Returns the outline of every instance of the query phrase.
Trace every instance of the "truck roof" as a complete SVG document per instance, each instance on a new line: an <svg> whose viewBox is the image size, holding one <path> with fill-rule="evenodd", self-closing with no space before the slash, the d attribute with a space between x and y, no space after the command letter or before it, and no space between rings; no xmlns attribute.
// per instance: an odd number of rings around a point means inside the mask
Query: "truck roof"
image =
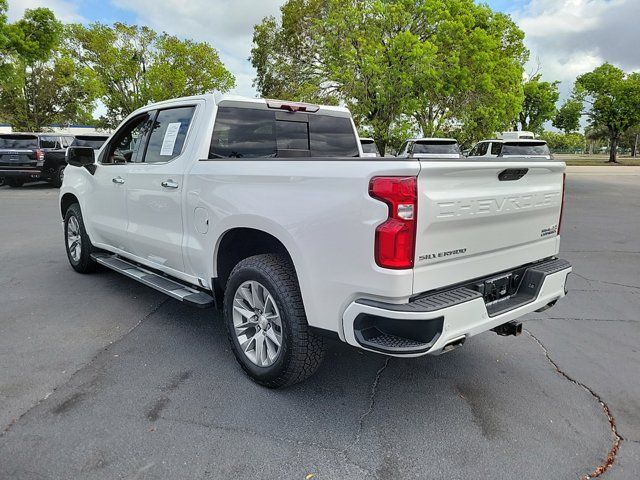
<svg viewBox="0 0 640 480"><path fill-rule="evenodd" d="M233 94L208 93L206 94L175 98L160 102L150 104L144 107L145 110L167 106L179 102L194 100L199 100L212 101L216 104L221 104L222 102L248 106L252 105L258 108L268 108L268 102L279 102L285 104L296 104L301 102L290 100L283 100L247 97ZM351 116L350 112L346 107L303 103L306 105L313 105L319 107L318 113L331 114L339 116Z"/></svg>
<svg viewBox="0 0 640 480"><path fill-rule="evenodd" d="M547 142L541 139L525 139L522 138L518 139L487 139L479 141L478 143L487 142L500 143L519 144L517 143L527 144L531 144L532 142L542 144L546 144Z"/></svg>

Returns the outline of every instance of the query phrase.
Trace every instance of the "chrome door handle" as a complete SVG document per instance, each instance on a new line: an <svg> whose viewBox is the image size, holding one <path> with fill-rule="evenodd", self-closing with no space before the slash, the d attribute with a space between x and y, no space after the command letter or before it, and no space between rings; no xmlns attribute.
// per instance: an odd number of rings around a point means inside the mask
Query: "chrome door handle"
<svg viewBox="0 0 640 480"><path fill-rule="evenodd" d="M112 178L112 182L116 184L124 184L125 182L125 180L121 177L117 176L119 177Z"/></svg>
<svg viewBox="0 0 640 480"><path fill-rule="evenodd" d="M169 180L162 181L161 184L162 187L175 189L179 187L178 183L172 180L173 179L167 179Z"/></svg>

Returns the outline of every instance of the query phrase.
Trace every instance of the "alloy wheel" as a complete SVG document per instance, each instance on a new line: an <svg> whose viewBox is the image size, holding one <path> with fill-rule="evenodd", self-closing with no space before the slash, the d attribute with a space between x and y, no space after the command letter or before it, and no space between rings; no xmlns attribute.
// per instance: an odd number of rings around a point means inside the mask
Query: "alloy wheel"
<svg viewBox="0 0 640 480"><path fill-rule="evenodd" d="M273 297L264 285L256 281L246 281L239 286L235 293L233 303L233 319L234 331L243 352L248 359L257 366L266 367L273 365L281 352L283 332L281 317Z"/></svg>

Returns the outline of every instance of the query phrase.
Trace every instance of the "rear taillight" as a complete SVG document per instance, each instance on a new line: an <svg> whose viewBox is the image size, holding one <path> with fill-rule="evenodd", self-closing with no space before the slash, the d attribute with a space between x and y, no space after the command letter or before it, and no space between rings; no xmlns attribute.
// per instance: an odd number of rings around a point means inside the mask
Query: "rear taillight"
<svg viewBox="0 0 640 480"><path fill-rule="evenodd" d="M386 203L389 207L388 219L376 228L375 243L375 260L379 266L392 269L403 269L412 268L414 259L416 231L417 199L417 177L375 177L370 181L369 192L370 196Z"/></svg>
<svg viewBox="0 0 640 480"><path fill-rule="evenodd" d="M39 149L38 148L35 152L35 157L37 162L40 163L44 162L45 153L43 150Z"/></svg>
<svg viewBox="0 0 640 480"><path fill-rule="evenodd" d="M562 190L561 203L560 214L558 224L557 234L559 235L560 233L562 223L564 206L565 201L566 179L566 173L563 173L563 179Z"/></svg>

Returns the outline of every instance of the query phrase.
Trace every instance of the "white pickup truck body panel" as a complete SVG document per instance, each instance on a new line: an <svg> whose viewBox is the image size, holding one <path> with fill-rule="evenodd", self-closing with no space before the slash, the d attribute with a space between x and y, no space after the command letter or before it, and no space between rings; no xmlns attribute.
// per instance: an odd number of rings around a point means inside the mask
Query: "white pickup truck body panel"
<svg viewBox="0 0 640 480"><path fill-rule="evenodd" d="M486 161L423 162L418 179L418 229L416 243L414 293L419 293L490 274L558 254L559 238L556 234L558 227L562 197L564 164L557 162L521 161ZM503 170L528 168L528 172L516 181L499 181L498 176Z"/></svg>
<svg viewBox="0 0 640 480"><path fill-rule="evenodd" d="M98 165L95 174L79 167L68 167L60 196L72 194L79 200L87 231L94 245L208 290L217 276L216 258L223 234L237 228L252 228L271 234L283 244L294 262L309 325L337 333L341 339L360 347L353 337L349 310L357 299L366 298L397 304L406 303L415 294L444 287L553 256L558 252L559 237L555 233L541 239L541 229L558 224L564 163L448 160L437 161L406 158L359 158L261 159L207 158L217 110L216 100L211 94L152 105L145 110L190 104L197 107L181 154L170 162L151 164ZM376 227L387 219L388 207L368 194L370 180L377 176L418 176L418 219L414 269L394 270L378 267L373 254ZM506 168L529 168L530 172L518 181L498 182L496 175ZM477 315L467 333L488 330L486 316ZM548 298L563 297L565 272L561 284ZM176 182L178 187L170 190L159 186L167 178ZM464 253L439 258L437 253L463 249ZM112 183L114 177L123 177L125 184ZM515 312L520 315L532 309L523 308ZM434 258L421 258L432 253Z"/></svg>

